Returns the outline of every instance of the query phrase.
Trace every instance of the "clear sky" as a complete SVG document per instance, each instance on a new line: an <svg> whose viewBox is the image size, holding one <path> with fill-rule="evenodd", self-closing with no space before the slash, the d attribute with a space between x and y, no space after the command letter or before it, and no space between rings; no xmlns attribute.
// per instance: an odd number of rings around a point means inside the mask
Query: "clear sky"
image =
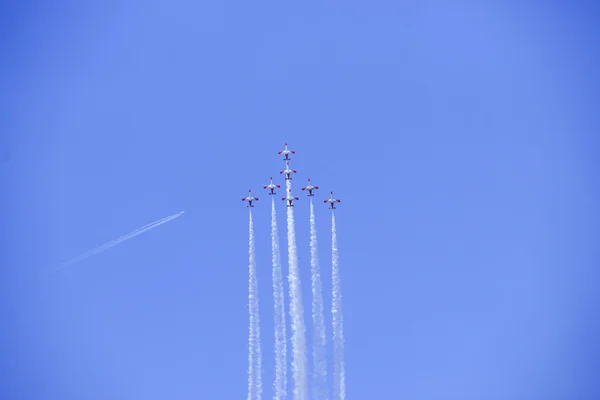
<svg viewBox="0 0 600 400"><path fill-rule="evenodd" d="M539 400L599 398L598 297L598 206L599 57L597 8L557 4L428 1L323 2L150 0L111 2L25 2L1 8L1 150L11 154L0 166L2 190L0 275L0 399L241 399L247 395L247 345L248 211L240 200L251 187L260 200L254 209L263 347L265 399L271 398L274 362L268 195L261 189L272 175L282 186L280 149L286 140L294 150L297 236L307 327L311 331L307 198L297 189L310 177L318 186L317 223L329 335L331 290L330 213L322 201L332 189L342 201L336 211L344 307L348 398L353 399L436 399ZM43 280L31 283L37 274L136 228L183 210L184 216ZM286 250L284 204L278 201L281 246Z"/></svg>

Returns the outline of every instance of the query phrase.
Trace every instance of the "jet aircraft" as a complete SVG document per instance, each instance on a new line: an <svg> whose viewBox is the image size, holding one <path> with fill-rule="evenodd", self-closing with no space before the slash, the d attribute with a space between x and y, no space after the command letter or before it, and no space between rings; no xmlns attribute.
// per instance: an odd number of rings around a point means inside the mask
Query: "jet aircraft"
<svg viewBox="0 0 600 400"><path fill-rule="evenodd" d="M246 201L249 203L247 207L255 207L252 204L253 201L257 201L260 199L256 197L253 197L251 194L251 190L249 190L249 193L247 197L242 198L242 201Z"/></svg>
<svg viewBox="0 0 600 400"><path fill-rule="evenodd" d="M269 195L272 195L277 194L274 191L275 188L280 188L280 185L276 184L274 184L271 176L270 180L270 184L264 186L264 189L270 189L270 191Z"/></svg>
<svg viewBox="0 0 600 400"><path fill-rule="evenodd" d="M304 190L308 190L309 194L306 196L314 196L312 192L314 190L320 188L317 186L313 186L311 183L311 181L309 177L308 180L308 184L307 186L302 188L301 190L304 191Z"/></svg>
<svg viewBox="0 0 600 400"><path fill-rule="evenodd" d="M336 209L335 204L337 201L339 204L340 200L339 199L335 199L333 195L333 192L330 192L330 198L326 200L324 200L324 203L330 203L330 208L331 210Z"/></svg>
<svg viewBox="0 0 600 400"><path fill-rule="evenodd" d="M291 173L296 173L297 171L289 168L289 163L290 162L286 161L286 169L281 171L280 170L280 174L286 173L286 177L285 180L291 180Z"/></svg>
<svg viewBox="0 0 600 400"><path fill-rule="evenodd" d="M278 152L278 154L282 154L285 155L284 161L288 161L290 160L289 155L291 154L295 154L295 151L291 150L288 149L288 145L286 142L285 145L284 150Z"/></svg>
<svg viewBox="0 0 600 400"><path fill-rule="evenodd" d="M291 207L295 206L291 203L295 200L299 200L299 198L297 197L292 196L291 192L292 191L288 189L288 192L287 197L283 197L282 200L286 200L288 202L287 207Z"/></svg>

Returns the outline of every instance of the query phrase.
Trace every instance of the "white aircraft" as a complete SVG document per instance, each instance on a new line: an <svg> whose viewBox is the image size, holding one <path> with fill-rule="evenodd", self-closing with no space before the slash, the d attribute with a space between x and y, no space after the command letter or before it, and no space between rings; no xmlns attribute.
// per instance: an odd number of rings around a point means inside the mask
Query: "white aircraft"
<svg viewBox="0 0 600 400"><path fill-rule="evenodd" d="M252 204L253 201L257 201L260 199L256 197L253 197L251 194L251 190L249 190L249 193L247 197L242 198L242 201L248 201L248 203L249 203L247 207L254 207Z"/></svg>
<svg viewBox="0 0 600 400"><path fill-rule="evenodd" d="M282 154L286 156L285 157L284 160L288 161L290 160L289 155L291 154L295 154L295 151L291 150L288 149L288 145L286 142L285 145L284 150L278 152L278 154Z"/></svg>
<svg viewBox="0 0 600 400"><path fill-rule="evenodd" d="M297 197L292 196L291 191L292 190L288 190L288 192L287 197L283 197L282 200L287 200L288 202L287 208L288 207L293 207L294 205L292 204L293 200L299 200L299 198Z"/></svg>
<svg viewBox="0 0 600 400"><path fill-rule="evenodd" d="M330 192L330 198L326 200L324 200L324 203L330 203L330 208L331 210L336 209L335 204L337 201L339 204L340 200L339 199L335 199L333 195L333 192Z"/></svg>
<svg viewBox="0 0 600 400"><path fill-rule="evenodd" d="M298 172L295 170L291 170L289 167L289 163L290 162L286 161L286 169L281 171L280 170L280 174L286 173L286 180L290 180L292 179L290 175L292 174L290 173L294 173Z"/></svg>
<svg viewBox="0 0 600 400"><path fill-rule="evenodd" d="M320 188L317 186L313 186L311 183L311 181L309 177L308 180L308 184L307 186L302 188L301 190L304 191L304 190L308 190L309 194L306 196L314 196L312 192L314 190Z"/></svg>
<svg viewBox="0 0 600 400"><path fill-rule="evenodd" d="M272 181L272 176L270 179L270 184L264 186L264 189L270 189L271 193L270 191L269 195L272 195L277 194L274 191L275 188L280 188L280 185L276 184L275 185Z"/></svg>

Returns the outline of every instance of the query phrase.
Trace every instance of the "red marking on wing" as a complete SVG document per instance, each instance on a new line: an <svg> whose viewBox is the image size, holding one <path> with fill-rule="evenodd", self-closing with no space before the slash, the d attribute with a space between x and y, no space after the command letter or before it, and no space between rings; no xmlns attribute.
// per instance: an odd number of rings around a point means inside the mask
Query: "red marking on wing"
<svg viewBox="0 0 600 400"><path fill-rule="evenodd" d="M279 151L278 154L282 154L283 151Z"/></svg>
<svg viewBox="0 0 600 400"><path fill-rule="evenodd" d="M297 171L296 170L292 170L292 172L296 173Z"/></svg>
<svg viewBox="0 0 600 400"><path fill-rule="evenodd" d="M319 187L318 186L314 186L314 189L318 189Z"/></svg>
<svg viewBox="0 0 600 400"><path fill-rule="evenodd" d="M307 188L305 187L301 188L301 190L303 191Z"/></svg>
<svg viewBox="0 0 600 400"><path fill-rule="evenodd" d="M268 186L269 185L264 185L266 186L262 187L266 189Z"/></svg>
<svg viewBox="0 0 600 400"><path fill-rule="evenodd" d="M281 172L280 170L280 174L281 174L286 170L282 170Z"/></svg>
<svg viewBox="0 0 600 400"><path fill-rule="evenodd" d="M282 187L280 185L276 184L276 187L278 188Z"/></svg>
<svg viewBox="0 0 600 400"><path fill-rule="evenodd" d="M295 154L295 151L291 150L291 153L294 154Z"/></svg>
<svg viewBox="0 0 600 400"><path fill-rule="evenodd" d="M285 200L287 198L283 197L282 200Z"/></svg>
<svg viewBox="0 0 600 400"><path fill-rule="evenodd" d="M326 203L330 200L324 200L324 203Z"/></svg>
<svg viewBox="0 0 600 400"><path fill-rule="evenodd" d="M240 199L243 201L244 201L247 199L245 198Z"/></svg>
<svg viewBox="0 0 600 400"><path fill-rule="evenodd" d="M260 199L258 198L254 198L254 200L258 201Z"/></svg>

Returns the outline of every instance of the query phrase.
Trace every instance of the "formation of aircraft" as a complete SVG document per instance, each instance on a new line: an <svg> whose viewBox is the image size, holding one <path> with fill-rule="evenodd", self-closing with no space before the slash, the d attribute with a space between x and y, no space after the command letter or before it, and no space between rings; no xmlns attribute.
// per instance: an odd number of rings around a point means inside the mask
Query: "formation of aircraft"
<svg viewBox="0 0 600 400"><path fill-rule="evenodd" d="M247 205L247 207L255 207L252 204L253 201L257 201L260 199L256 197L253 197L251 194L251 190L249 189L247 197L242 198L242 201L246 201L250 204Z"/></svg>
<svg viewBox="0 0 600 400"><path fill-rule="evenodd" d="M333 193L331 190L330 194L330 198L326 200L324 200L324 203L329 203L330 207L331 210L335 209L335 203L338 202L339 204L340 200L339 199L335 199L333 195Z"/></svg>
<svg viewBox="0 0 600 400"><path fill-rule="evenodd" d="M285 160L285 169L279 172L281 174L285 174L285 180L291 180L291 174L297 172L296 170L290 169L289 164L290 159L289 155L297 153L293 150L288 149L288 145L286 142L283 150L277 153L285 155L284 162ZM287 207L294 207L293 200L299 200L299 198L292 195L291 190L288 190L286 196L281 199L287 201ZM308 190L308 196L310 197L314 196L313 191L319 189L319 187L312 184L310 178L308 180L308 185L302 188L302 191ZM329 209L333 210L336 209L335 204L341 201L338 199L334 198L333 192L330 192L330 198L324 201L324 203L329 203ZM271 176L269 185L264 185L263 188L270 190L269 195L275 195L275 189L281 187L280 185L273 183L273 180ZM258 201L259 197L253 197L250 189L247 197L242 198L242 201L247 201L248 203L247 207L255 207L252 203L254 201Z"/></svg>
<svg viewBox="0 0 600 400"><path fill-rule="evenodd" d="M275 195L276 193L274 191L275 188L280 188L281 186L273 183L272 176L270 179L270 184L264 186L264 189L270 189L270 191L269 195Z"/></svg>
<svg viewBox="0 0 600 400"><path fill-rule="evenodd" d="M309 194L306 196L314 196L312 193L312 191L319 188L318 186L313 186L311 183L311 181L309 177L308 180L308 184L307 186L302 188L301 190L304 191L304 190L308 190Z"/></svg>
<svg viewBox="0 0 600 400"><path fill-rule="evenodd" d="M288 202L287 207L291 207L295 206L291 203L295 200L299 200L299 198L293 196L290 189L288 189L288 191L287 196L282 198L282 200L286 200Z"/></svg>

